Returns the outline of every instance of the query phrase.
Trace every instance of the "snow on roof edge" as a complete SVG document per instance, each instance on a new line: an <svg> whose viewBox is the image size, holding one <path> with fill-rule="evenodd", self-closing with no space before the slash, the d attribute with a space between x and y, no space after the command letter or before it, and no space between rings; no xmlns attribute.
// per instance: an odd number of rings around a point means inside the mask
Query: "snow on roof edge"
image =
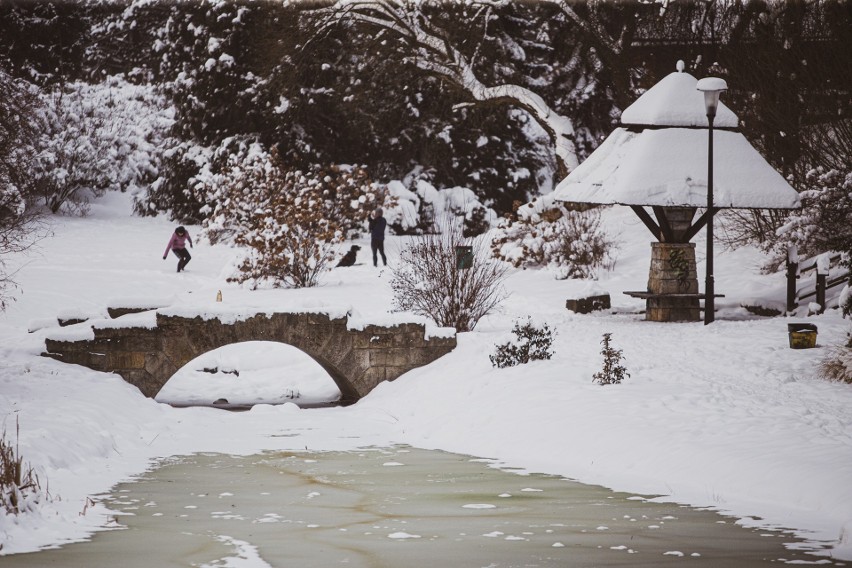
<svg viewBox="0 0 852 568"><path fill-rule="evenodd" d="M708 167L706 134L699 130L684 128L653 129L635 132L619 127L581 164L556 186L553 199L570 202L650 206L677 206L706 207ZM722 208L793 209L800 206L799 195L789 184L751 145L740 132L719 131L714 138L714 206Z"/></svg>

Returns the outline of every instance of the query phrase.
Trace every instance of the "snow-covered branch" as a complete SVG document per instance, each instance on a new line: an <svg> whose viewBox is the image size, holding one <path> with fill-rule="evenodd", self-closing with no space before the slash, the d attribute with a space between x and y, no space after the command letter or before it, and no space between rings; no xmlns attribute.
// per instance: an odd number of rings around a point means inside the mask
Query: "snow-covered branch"
<svg viewBox="0 0 852 568"><path fill-rule="evenodd" d="M621 54L622 48L618 41L612 38L605 28L594 20L581 18L577 13L574 8L575 3L568 0L545 0L559 9L563 15L581 30L588 37L594 39L599 48L603 48L614 54Z"/></svg>
<svg viewBox="0 0 852 568"><path fill-rule="evenodd" d="M342 0L320 11L327 16L324 25L341 24L359 24L383 29L403 38L414 52L410 59L419 68L453 83L479 102L504 102L524 109L547 131L553 142L555 154L562 170L566 173L578 165L579 161L574 140L574 125L572 120L555 112L539 95L522 86L511 84L491 86L485 85L477 76L469 59L456 48L446 34L431 20L418 3L403 3L380 0Z"/></svg>

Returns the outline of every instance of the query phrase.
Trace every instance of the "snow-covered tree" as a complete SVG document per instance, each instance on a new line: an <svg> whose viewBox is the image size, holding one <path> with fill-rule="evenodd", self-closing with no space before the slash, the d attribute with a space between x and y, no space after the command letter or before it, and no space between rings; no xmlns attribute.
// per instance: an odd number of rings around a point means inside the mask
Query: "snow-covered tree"
<svg viewBox="0 0 852 568"><path fill-rule="evenodd" d="M263 78L254 66L255 60L263 55L257 51L271 38L263 37L262 30L266 22L259 19L273 14L271 8L266 10L243 3L204 0L185 4L169 12L168 18L162 27L156 31L157 37L152 47L160 58L158 74L162 77L165 90L171 97L177 109L176 133L184 140L191 140L206 146L212 146L233 135L257 132L263 120L263 107L257 104L257 89Z"/></svg>
<svg viewBox="0 0 852 568"><path fill-rule="evenodd" d="M404 40L410 51L409 58L419 69L443 79L464 92L476 103L510 102L529 113L550 136L560 171L568 172L580 162L575 142L575 129L573 120L554 111L539 94L518 84L505 83L491 85L483 82L476 70L476 53L469 56L447 38L444 27L451 23L459 24L453 11L447 17L443 6L437 7L417 2L353 1L346 0L320 11L325 20L320 31L335 25L361 24L388 33L396 40ZM484 13L486 34L491 9L487 2L474 7Z"/></svg>
<svg viewBox="0 0 852 568"><path fill-rule="evenodd" d="M5 62L7 71L16 77L22 78L41 86L78 79L82 76L86 63L85 50L90 38L88 31L91 25L92 10L83 2L55 2L3 1L0 5L0 62Z"/></svg>
<svg viewBox="0 0 852 568"><path fill-rule="evenodd" d="M418 234L439 233L454 227L460 221L463 225L464 237L480 235L497 222L497 213L480 202L475 192L467 187L455 187L438 189L426 180L415 175L403 180L392 180L386 184L386 191L391 204L385 207L385 216L389 225L396 234Z"/></svg>
<svg viewBox="0 0 852 568"><path fill-rule="evenodd" d="M820 121L840 119L849 112L843 79L849 58L824 57L851 40L843 3L746 0L742 2L628 2L552 0L537 2L474 1L461 3L361 0L320 3L202 1L189 3L136 0L119 4L84 0L76 3L0 3L0 58L15 58L17 74L27 73L46 84L83 78L91 81L121 71L130 82L155 81L176 105L176 120L161 177L138 208L146 212L168 209L179 219L199 219L200 204L187 199L186 184L206 166L202 156L213 154L228 137L255 138L269 148L276 147L285 163L300 169L314 163L354 163L366 165L376 180L404 179L413 172L436 187L472 188L483 205L508 214L515 199L524 202L547 190L575 163L583 159L613 127L621 110L683 58L694 74L721 73L732 87L725 101L740 114L745 135L765 146L767 157L787 165L803 147L798 131ZM758 231L779 226L782 218L753 222Z"/></svg>
<svg viewBox="0 0 852 568"><path fill-rule="evenodd" d="M776 239L771 242L771 251L775 253L774 258L776 265L780 265L786 257L787 248L791 245L796 246L800 256L807 257L830 251L844 253L846 266L852 268L852 187L852 169L825 171L820 167L808 173L806 179L808 189L800 193L802 208L790 214L785 225L778 230Z"/></svg>
<svg viewBox="0 0 852 568"><path fill-rule="evenodd" d="M0 181L0 312L4 311L9 302L13 300L13 292L18 286L14 279L14 271L10 272L7 266L6 259L7 255L21 252L29 248L42 233L44 228L40 222L38 213L29 207L21 192L13 185Z"/></svg>
<svg viewBox="0 0 852 568"><path fill-rule="evenodd" d="M14 199L16 202L27 197L30 174L31 160L41 121L38 89L33 85L23 80L14 78L0 66L0 91L3 95L0 99L0 187L6 200ZM7 201L6 210L18 210L17 205L11 206Z"/></svg>

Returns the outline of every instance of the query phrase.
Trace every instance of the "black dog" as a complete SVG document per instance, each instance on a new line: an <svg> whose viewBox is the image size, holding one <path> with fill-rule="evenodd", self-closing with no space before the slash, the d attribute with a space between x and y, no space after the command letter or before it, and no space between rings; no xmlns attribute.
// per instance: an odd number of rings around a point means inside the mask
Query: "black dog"
<svg viewBox="0 0 852 568"><path fill-rule="evenodd" d="M339 267L346 267L351 266L355 264L357 251L361 249L361 247L357 245L352 245L350 249L341 259L336 266Z"/></svg>

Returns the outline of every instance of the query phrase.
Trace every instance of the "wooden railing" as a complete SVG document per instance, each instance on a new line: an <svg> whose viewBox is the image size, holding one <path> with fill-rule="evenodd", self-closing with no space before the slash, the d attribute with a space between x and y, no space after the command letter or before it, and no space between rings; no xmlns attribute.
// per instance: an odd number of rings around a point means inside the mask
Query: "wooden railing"
<svg viewBox="0 0 852 568"><path fill-rule="evenodd" d="M820 305L819 314L826 309L826 291L841 286L850 280L850 273L848 269L841 269L839 265L841 258L840 253L826 253L801 261L798 258L796 246L788 248L788 256L786 264L787 270L787 313L795 311L801 301L811 297L815 297L815 302ZM805 280L801 278L811 271L815 271L815 278ZM801 284L797 281L803 280Z"/></svg>

